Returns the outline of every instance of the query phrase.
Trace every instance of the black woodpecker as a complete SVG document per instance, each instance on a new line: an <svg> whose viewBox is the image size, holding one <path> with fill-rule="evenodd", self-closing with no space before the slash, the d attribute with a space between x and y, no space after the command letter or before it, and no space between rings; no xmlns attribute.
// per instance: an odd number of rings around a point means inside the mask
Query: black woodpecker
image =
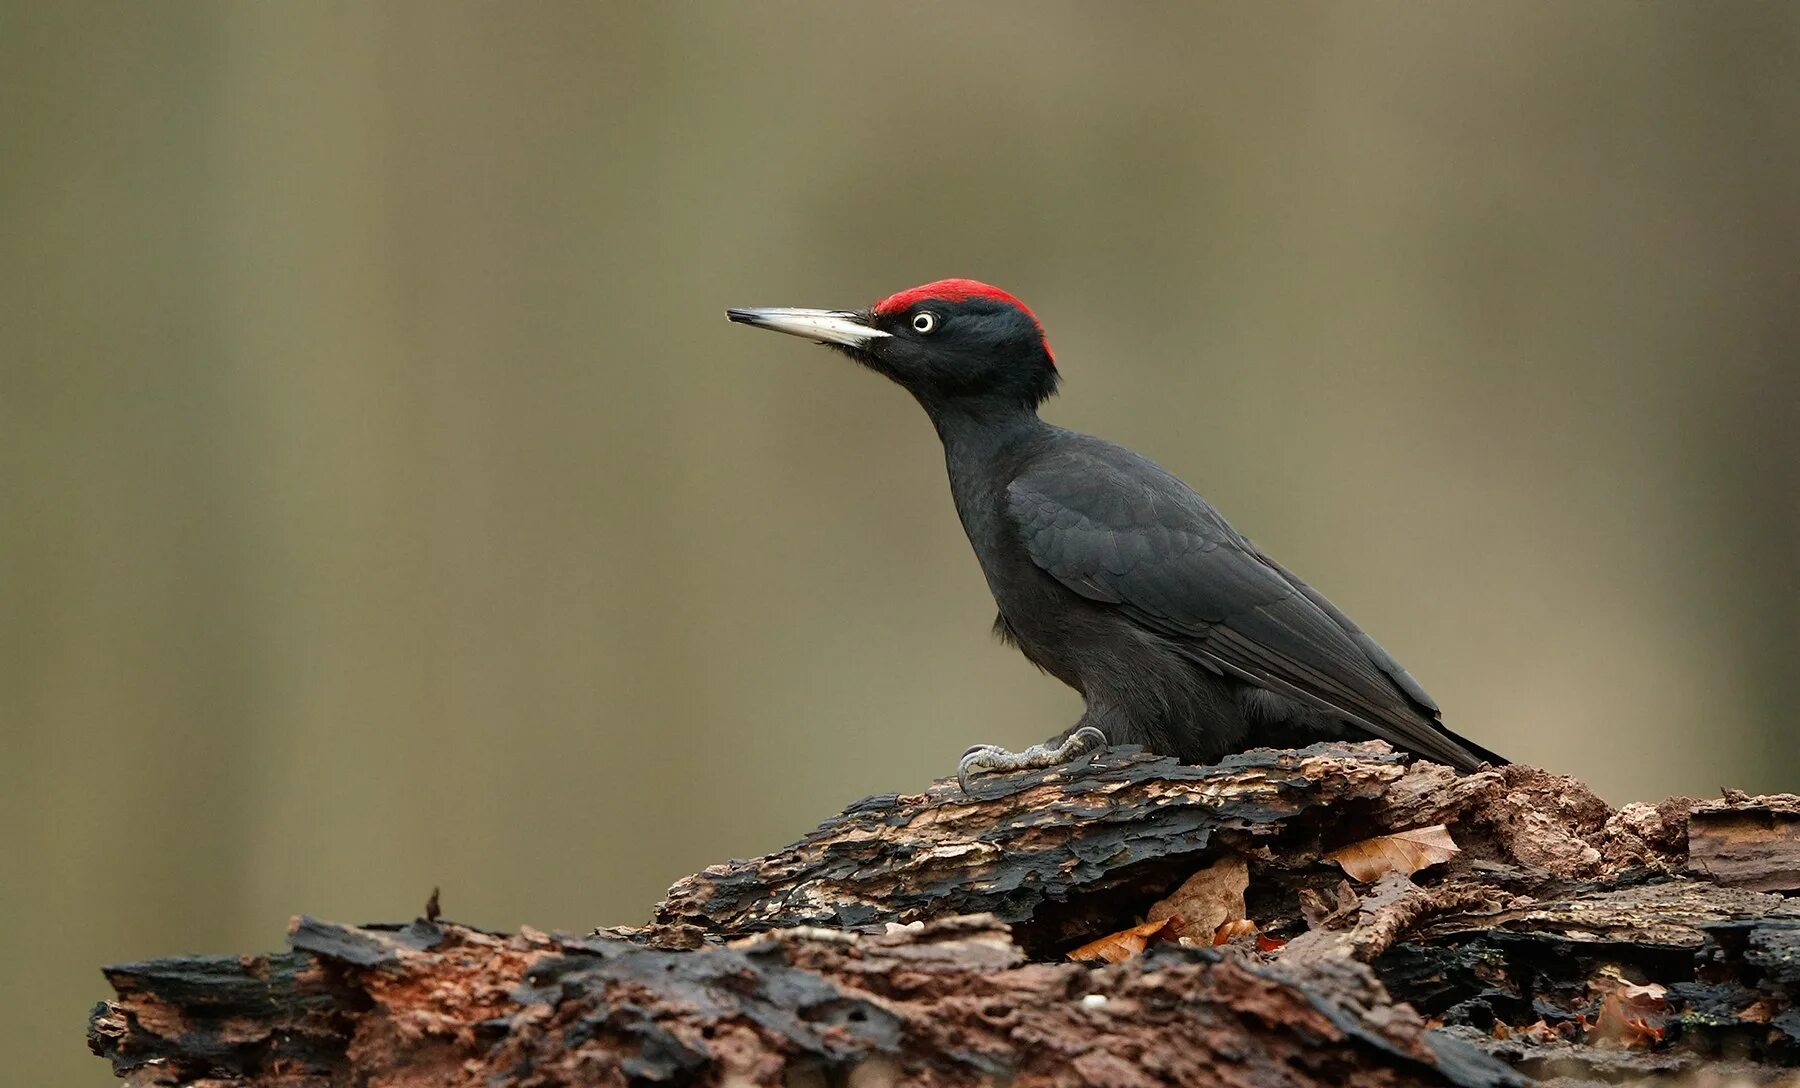
<svg viewBox="0 0 1800 1088"><path fill-rule="evenodd" d="M864 310L732 309L730 320L825 343L902 386L921 404L942 439L954 503L999 609L995 630L1036 665L1082 693L1087 710L1068 730L1019 754L982 744L966 752L958 771L966 789L969 773L1053 766L1093 743L1132 744L1194 764L1252 747L1299 747L1319 740L1374 737L1463 771L1506 760L1444 728L1437 704L1401 665L1329 600L1245 539L1210 504L1166 470L1128 449L1041 421L1036 411L1059 385L1054 357L1038 319L1015 296L977 281L950 278L895 294Z"/></svg>

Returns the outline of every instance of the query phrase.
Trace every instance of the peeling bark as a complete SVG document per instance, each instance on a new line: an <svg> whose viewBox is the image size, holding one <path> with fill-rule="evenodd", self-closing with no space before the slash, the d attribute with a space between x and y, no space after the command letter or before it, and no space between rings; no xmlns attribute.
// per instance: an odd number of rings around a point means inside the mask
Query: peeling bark
<svg viewBox="0 0 1800 1088"><path fill-rule="evenodd" d="M1800 796L1788 794L1753 799L1734 792L1725 799L1696 806L1692 811L1688 831L1690 870L1696 875L1728 885L1764 891L1800 892Z"/></svg>
<svg viewBox="0 0 1800 1088"><path fill-rule="evenodd" d="M1577 781L1514 766L1460 777L1371 743L1248 753L1202 769L1118 748L1056 770L984 780L973 798L942 782L920 795L868 798L792 845L758 859L717 865L678 882L647 925L569 936L491 934L439 921L361 928L299 919L288 952L260 957L189 957L107 968L116 997L94 1010L89 1041L132 1084L530 1086L645 1083L1467 1085L1620 1083L1652 1075L1703 1073L1765 1083L1800 1064L1800 900L1789 900L1795 856L1794 799L1736 797L1609 808ZM1460 852L1422 870L1352 885L1325 855L1360 840L1444 823ZM1185 937L1113 966L1069 963L1072 948L1186 904ZM1210 940L1212 900L1182 882L1222 862L1221 873L1248 872L1243 921Z"/></svg>

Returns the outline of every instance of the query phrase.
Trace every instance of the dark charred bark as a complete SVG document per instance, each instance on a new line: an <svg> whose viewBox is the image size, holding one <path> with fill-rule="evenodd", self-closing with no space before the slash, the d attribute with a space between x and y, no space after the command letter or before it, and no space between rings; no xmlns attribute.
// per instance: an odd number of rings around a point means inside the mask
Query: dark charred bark
<svg viewBox="0 0 1800 1088"><path fill-rule="evenodd" d="M641 1083L1463 1085L1618 1083L1675 1073L1769 1081L1800 1062L1800 910L1793 899L1796 799L1734 797L1609 808L1578 782L1517 766L1460 777L1373 744L1248 753L1204 769L1118 749L1059 771L986 780L972 799L941 782L926 794L865 799L781 852L710 868L678 883L647 926L574 936L498 935L425 919L403 927L346 927L301 918L282 955L168 959L107 969L116 997L94 1010L89 1041L125 1078L141 1084L544 1086ZM1116 964L1069 962L1074 947L1133 925L1187 879L1220 862L1238 878L1217 895L1254 925L1198 923L1200 899L1182 899L1146 951ZM1325 854L1379 836L1443 823L1460 853L1415 872L1367 871L1354 883ZM1182 896L1213 894L1198 876Z"/></svg>

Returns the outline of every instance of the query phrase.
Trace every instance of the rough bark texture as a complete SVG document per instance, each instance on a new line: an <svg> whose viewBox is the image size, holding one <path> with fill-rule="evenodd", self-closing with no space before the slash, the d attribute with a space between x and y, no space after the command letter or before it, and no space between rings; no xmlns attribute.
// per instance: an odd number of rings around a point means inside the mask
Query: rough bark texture
<svg viewBox="0 0 1800 1088"><path fill-rule="evenodd" d="M921 795L868 798L772 855L713 867L677 883L647 926L572 936L490 934L438 921L362 928L298 919L286 953L257 957L187 957L107 968L116 996L92 1014L90 1044L133 1084L548 1086L627 1083L1412 1085L1611 1084L1674 1076L1683 1084L1773 1083L1800 1064L1800 903L1779 893L1796 890L1796 798L1684 799L1612 810L1576 781L1517 766L1462 777L1372 744L1253 752L1201 769L1119 748L1055 771L985 780L971 798L946 782ZM1444 824L1461 853L1412 874L1393 868L1356 883L1324 855L1368 838ZM1146 951L1116 964L1069 962L1071 949L1144 920L1163 919ZM1220 948L1170 913L1200 905L1249 918L1217 927Z"/></svg>

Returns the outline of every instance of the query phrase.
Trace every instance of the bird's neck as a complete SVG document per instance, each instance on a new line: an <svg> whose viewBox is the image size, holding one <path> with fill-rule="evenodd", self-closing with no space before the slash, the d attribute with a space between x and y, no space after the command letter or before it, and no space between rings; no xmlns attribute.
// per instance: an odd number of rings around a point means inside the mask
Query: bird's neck
<svg viewBox="0 0 1800 1088"><path fill-rule="evenodd" d="M1049 429L1033 409L1014 404L979 403L972 405L949 405L928 411L950 459L983 462L1006 455L1009 451L1042 435Z"/></svg>
<svg viewBox="0 0 1800 1088"><path fill-rule="evenodd" d="M1028 455L1051 429L1032 409L1015 405L947 406L929 413L943 443L951 488L966 527L975 534L969 519L990 506Z"/></svg>

